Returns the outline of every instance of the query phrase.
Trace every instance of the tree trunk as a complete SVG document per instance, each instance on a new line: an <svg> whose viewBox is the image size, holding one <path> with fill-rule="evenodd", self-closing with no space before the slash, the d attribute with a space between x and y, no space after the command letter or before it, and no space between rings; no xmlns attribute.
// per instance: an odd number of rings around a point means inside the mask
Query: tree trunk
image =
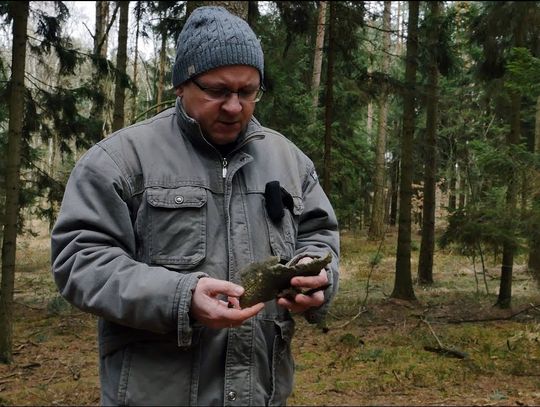
<svg viewBox="0 0 540 407"><path fill-rule="evenodd" d="M411 271L411 204L413 171L414 173L413 154L415 106L417 61L418 53L418 27L419 1L409 1L408 29L405 78L406 86L403 98L403 125L401 145L401 172L399 198L398 242L396 254L396 268L394 289L390 297L408 300L416 300L412 284Z"/></svg>
<svg viewBox="0 0 540 407"><path fill-rule="evenodd" d="M397 10L396 15L397 25L396 29L397 33L396 50L397 55L402 55L403 51L403 46L404 42L403 38L405 31L404 15L405 11L405 7L401 6L405 3L401 1L397 1Z"/></svg>
<svg viewBox="0 0 540 407"><path fill-rule="evenodd" d="M108 33L107 29L109 22L109 7L108 2L96 2L95 6L96 10L96 21L94 41L94 47L93 51L95 55L107 58L108 40Z"/></svg>
<svg viewBox="0 0 540 407"><path fill-rule="evenodd" d="M195 8L202 6L220 6L226 8L230 12L247 21L248 19L249 5L249 1L187 1L186 4L187 4L186 15L189 16Z"/></svg>
<svg viewBox="0 0 540 407"><path fill-rule="evenodd" d="M129 6L129 1L119 1L120 11L120 15L118 35L118 46L116 67L118 71L115 83L115 94L112 132L116 131L124 127L125 117L124 107L125 105L126 72L127 60L127 46L128 28Z"/></svg>
<svg viewBox="0 0 540 407"><path fill-rule="evenodd" d="M435 244L435 219L436 197L437 149L438 98L438 71L436 51L439 38L440 1L434 1L429 3L431 11L429 30L429 40L428 50L430 50L429 59L426 107L425 157L424 174L423 216L421 245L420 249L418 271L418 283L423 284L433 284L433 259Z"/></svg>
<svg viewBox="0 0 540 407"><path fill-rule="evenodd" d="M529 247L528 269L533 275L539 287L540 287L540 172L536 171L536 175L532 180L533 188L532 209L533 225ZM540 154L540 96L538 96L536 106L535 135L534 151L537 155Z"/></svg>
<svg viewBox="0 0 540 407"><path fill-rule="evenodd" d="M367 105L367 109L366 128L366 132L369 144L370 143L371 143L373 139L373 114L374 109L373 107L373 103L370 98L370 100ZM371 72L369 66L368 68L368 76Z"/></svg>
<svg viewBox="0 0 540 407"><path fill-rule="evenodd" d="M109 13L109 2L103 1L95 1L95 7L96 11L95 24L94 45L93 52L96 65L100 59L107 60L108 40L108 34L107 30ZM93 73L92 82L95 86L96 90L99 94L92 102L90 117L101 122L102 136L107 135L107 126L105 122L104 108L107 90L105 82L106 80L95 65Z"/></svg>
<svg viewBox="0 0 540 407"><path fill-rule="evenodd" d="M250 26L252 26L257 22L260 17L258 2L257 0L250 0L246 3L248 3L248 10L247 15L248 13L247 21Z"/></svg>
<svg viewBox="0 0 540 407"><path fill-rule="evenodd" d="M457 181L458 185L458 209L463 210L467 201L467 194L468 188L466 179L466 175L463 173L467 170L464 168L458 167L456 170Z"/></svg>
<svg viewBox="0 0 540 407"><path fill-rule="evenodd" d="M324 149L323 180L323 188L327 195L330 195L331 187L331 174L332 162L331 158L332 140L333 101L334 59L335 61L335 37L334 33L335 17L335 5L332 1L329 5L328 56L326 86L325 113L325 126Z"/></svg>
<svg viewBox="0 0 540 407"><path fill-rule="evenodd" d="M319 11L318 18L316 42L314 60L312 80L312 89L313 97L312 101L313 115L313 119L316 120L319 97L319 90L321 75L321 70L322 64L325 29L326 12L327 4L326 0L319 2Z"/></svg>
<svg viewBox="0 0 540 407"><path fill-rule="evenodd" d="M385 203L384 201L386 185L386 164L385 160L386 148L386 137L388 106L388 93L387 86L383 83L381 93L378 99L378 128L375 159L374 190L374 194L371 219L368 238L372 240L378 240L382 238L384 234ZM390 53L390 18L391 2L385 0L383 14L383 52ZM383 74L388 74L389 70L389 58L383 58L381 70Z"/></svg>
<svg viewBox="0 0 540 407"><path fill-rule="evenodd" d="M391 197L389 219L389 223L391 226L395 226L397 222L397 218L399 190L398 186L399 182L399 167L400 163L398 159L394 158L391 165Z"/></svg>
<svg viewBox="0 0 540 407"><path fill-rule="evenodd" d="M156 109L156 113L159 113L163 108L161 104L163 97L164 82L165 72L165 66L167 51L167 34L166 29L163 22L165 16L162 16L162 20L161 41L160 54L159 69L159 73L157 87Z"/></svg>
<svg viewBox="0 0 540 407"><path fill-rule="evenodd" d="M399 189L400 175L401 157L397 154L395 154L392 161L391 170L391 201L389 219L389 224L392 226L396 226L398 217L399 203ZM395 120L394 125L394 136L396 140L401 140L401 134L402 124L400 120Z"/></svg>
<svg viewBox="0 0 540 407"><path fill-rule="evenodd" d="M138 45L140 30L140 21L142 17L142 6L141 1L138 1L135 8L136 12L136 23L135 44L133 68L133 84L132 101L130 122L133 123L138 116L137 111L137 102L139 89L138 85Z"/></svg>
<svg viewBox="0 0 540 407"><path fill-rule="evenodd" d="M511 308L512 280L514 257L516 246L515 240L517 231L512 225L507 232L510 236L503 245L503 250L499 293L496 305L502 308ZM520 93L516 91L510 91L511 109L510 130L506 141L508 146L516 145L520 143L521 137L521 107L522 97ZM518 192L518 178L517 174L509 175L506 198L506 209L508 216L516 212ZM524 26L521 24L514 28L514 46L519 47L523 45L524 39Z"/></svg>
<svg viewBox="0 0 540 407"><path fill-rule="evenodd" d="M8 108L9 112L8 138L5 181L6 191L5 212L3 230L2 257L2 269L0 291L0 362L9 364L12 360L13 305L15 272L17 229L19 208L21 145L24 117L25 84L24 83L26 56L27 34L27 27L29 11L29 1L9 2L10 12L13 18L12 69L10 92Z"/></svg>
<svg viewBox="0 0 540 407"><path fill-rule="evenodd" d="M515 244L513 241L515 238L515 231L512 229L506 231L510 236L509 242L503 243L503 248L500 285L498 299L496 304L501 308L510 308L511 304L513 266L515 250ZM507 139L507 144L510 145L519 143L521 135L520 113L521 105L521 96L517 93L513 92L511 96L511 129ZM506 209L508 214L515 213L517 203L518 187L518 176L515 174L509 177L506 198Z"/></svg>
<svg viewBox="0 0 540 407"><path fill-rule="evenodd" d="M55 179L58 171L57 169L60 168L59 157L61 157L61 154L59 154L59 135L55 131L49 140L49 164L47 170L51 179ZM47 217L49 225L48 226L49 234L52 230L55 222L60 208L60 202L57 200L52 198L51 194L47 194L47 202L50 207L50 211Z"/></svg>
<svg viewBox="0 0 540 407"><path fill-rule="evenodd" d="M457 192L457 183L456 164L454 158L452 157L449 162L449 168L448 170L450 174L448 186L448 208L450 212L455 211L457 207L456 202L457 202L456 198Z"/></svg>
<svg viewBox="0 0 540 407"><path fill-rule="evenodd" d="M362 227L363 227L368 224L368 220L370 219L371 215L370 208L371 210L371 196L367 190L366 190L363 195L362 214Z"/></svg>

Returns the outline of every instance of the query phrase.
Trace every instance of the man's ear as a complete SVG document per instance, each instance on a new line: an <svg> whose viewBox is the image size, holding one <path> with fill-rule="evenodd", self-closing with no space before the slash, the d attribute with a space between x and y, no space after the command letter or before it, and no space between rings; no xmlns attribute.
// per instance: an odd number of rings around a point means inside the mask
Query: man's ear
<svg viewBox="0 0 540 407"><path fill-rule="evenodd" d="M183 94L183 86L181 85L179 86L175 89L175 93L177 97L181 97Z"/></svg>

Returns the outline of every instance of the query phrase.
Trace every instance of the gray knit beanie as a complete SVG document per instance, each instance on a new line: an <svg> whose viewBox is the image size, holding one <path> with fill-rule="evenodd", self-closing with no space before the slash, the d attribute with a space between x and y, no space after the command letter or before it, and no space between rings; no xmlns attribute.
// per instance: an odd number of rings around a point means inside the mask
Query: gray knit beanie
<svg viewBox="0 0 540 407"><path fill-rule="evenodd" d="M232 14L222 7L204 6L194 10L187 20L178 38L176 56L172 76L172 83L175 88L189 79L214 68L229 65L250 65L259 70L263 82L264 60L262 48L255 34L247 23L242 19Z"/></svg>

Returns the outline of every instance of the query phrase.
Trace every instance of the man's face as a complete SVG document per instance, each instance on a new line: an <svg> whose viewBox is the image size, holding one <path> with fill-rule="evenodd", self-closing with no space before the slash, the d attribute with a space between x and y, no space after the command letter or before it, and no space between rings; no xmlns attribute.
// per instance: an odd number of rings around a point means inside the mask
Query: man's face
<svg viewBox="0 0 540 407"><path fill-rule="evenodd" d="M233 65L213 69L198 76L194 79L196 83L191 80L179 86L176 90L177 96L181 96L186 113L200 124L202 131L210 142L217 145L222 145L234 142L241 131L245 129L254 112L255 102L246 100L243 96L252 92L260 87L260 78L259 71L254 67L242 65ZM227 89L233 92L240 92L240 95L236 93L230 93L226 98L216 98L214 90Z"/></svg>

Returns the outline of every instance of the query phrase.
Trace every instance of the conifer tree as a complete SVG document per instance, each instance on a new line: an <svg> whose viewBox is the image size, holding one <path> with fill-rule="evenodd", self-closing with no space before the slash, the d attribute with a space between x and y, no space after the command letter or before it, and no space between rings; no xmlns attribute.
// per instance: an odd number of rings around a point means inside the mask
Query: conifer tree
<svg viewBox="0 0 540 407"><path fill-rule="evenodd" d="M430 12L428 27L428 77L426 103L426 127L424 149L423 210L422 223L422 236L420 250L418 270L418 283L423 284L433 284L433 260L435 245L435 218L436 196L437 152L438 98L438 74L437 52L439 48L440 24L440 1L429 2Z"/></svg>
<svg viewBox="0 0 540 407"><path fill-rule="evenodd" d="M18 222L20 205L19 201L20 187L21 151L24 115L25 83L26 50L27 44L27 29L29 10L29 1L13 2L9 2L9 12L13 22L12 64L10 84L9 111L9 122L5 186L6 192L5 212L3 226L2 259L0 293L0 362L10 363L12 359L13 311L13 303Z"/></svg>
<svg viewBox="0 0 540 407"><path fill-rule="evenodd" d="M406 60L405 83L403 102L403 125L401 145L401 171L399 197L399 213L398 242L396 254L396 264L394 288L390 297L407 300L415 300L415 296L412 284L411 269L411 212L412 182L414 169L413 156L414 123L415 121L416 79L418 47L418 31L419 1L409 1L409 9Z"/></svg>

